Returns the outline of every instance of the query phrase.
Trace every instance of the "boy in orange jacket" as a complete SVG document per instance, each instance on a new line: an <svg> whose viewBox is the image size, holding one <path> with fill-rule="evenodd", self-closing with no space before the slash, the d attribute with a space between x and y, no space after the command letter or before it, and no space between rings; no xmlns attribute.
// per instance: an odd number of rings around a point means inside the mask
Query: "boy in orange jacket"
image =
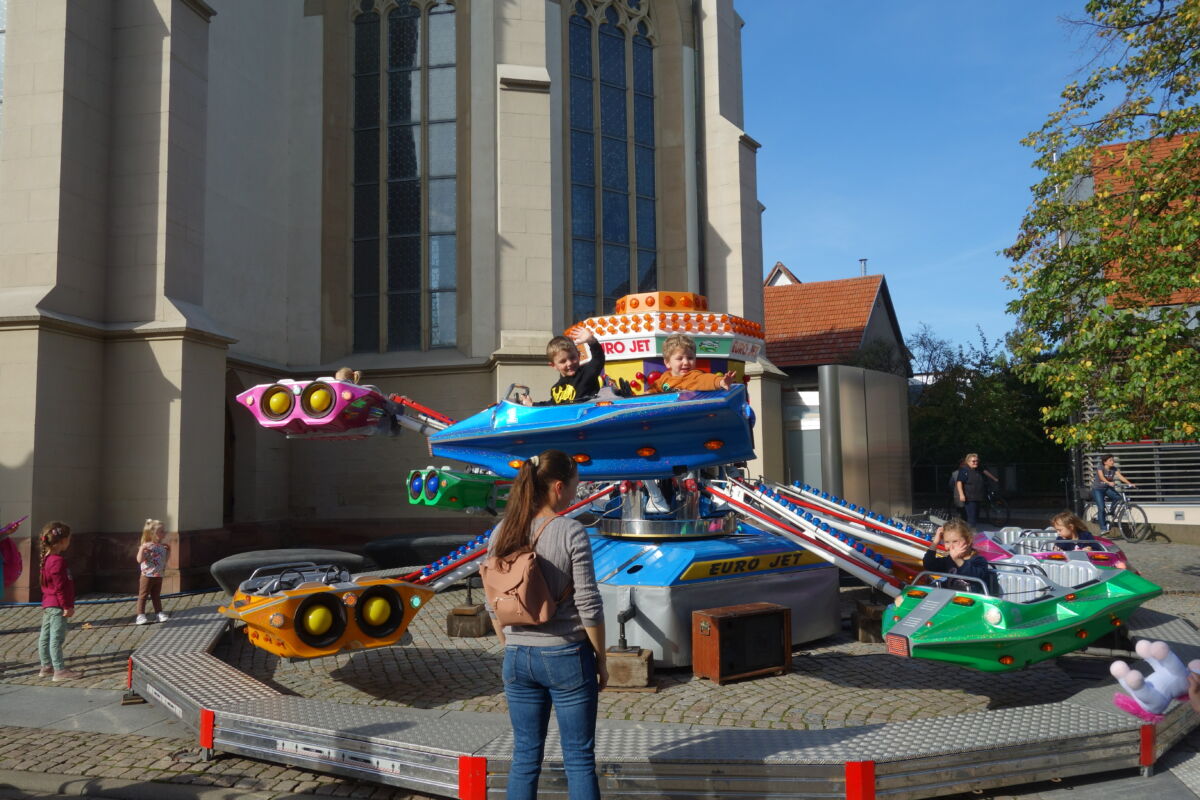
<svg viewBox="0 0 1200 800"><path fill-rule="evenodd" d="M696 369L696 347L691 337L681 334L675 334L667 338L663 346L663 354L667 371L652 384L652 390L656 392L707 391L731 388L731 377L725 373L709 373Z"/></svg>

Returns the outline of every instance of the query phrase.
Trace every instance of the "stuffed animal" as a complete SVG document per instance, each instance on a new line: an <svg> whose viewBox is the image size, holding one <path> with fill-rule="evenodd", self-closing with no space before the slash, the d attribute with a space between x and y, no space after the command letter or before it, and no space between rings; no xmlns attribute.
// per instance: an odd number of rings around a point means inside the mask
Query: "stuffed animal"
<svg viewBox="0 0 1200 800"><path fill-rule="evenodd" d="M1165 642L1141 640L1136 643L1135 650L1138 656L1150 664L1153 672L1147 677L1121 660L1110 665L1110 672L1118 681L1127 694L1116 693L1113 700L1116 707L1148 722L1158 723L1164 719L1164 713L1173 699L1186 700L1188 693L1188 671L1200 673L1200 659L1195 659L1185 666L1179 657L1173 653Z"/></svg>

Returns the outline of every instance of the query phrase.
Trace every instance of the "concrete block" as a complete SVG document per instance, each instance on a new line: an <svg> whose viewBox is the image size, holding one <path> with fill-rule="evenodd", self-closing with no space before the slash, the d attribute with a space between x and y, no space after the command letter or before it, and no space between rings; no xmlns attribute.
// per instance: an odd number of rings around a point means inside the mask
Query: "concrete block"
<svg viewBox="0 0 1200 800"><path fill-rule="evenodd" d="M624 652L610 647L607 656L607 663L609 676L608 687L616 689L646 688L650 686L653 672L652 652L646 648L630 652Z"/></svg>
<svg viewBox="0 0 1200 800"><path fill-rule="evenodd" d="M447 616L447 635L452 637L469 638L476 638L491 635L494 631L490 618L482 604L455 607Z"/></svg>

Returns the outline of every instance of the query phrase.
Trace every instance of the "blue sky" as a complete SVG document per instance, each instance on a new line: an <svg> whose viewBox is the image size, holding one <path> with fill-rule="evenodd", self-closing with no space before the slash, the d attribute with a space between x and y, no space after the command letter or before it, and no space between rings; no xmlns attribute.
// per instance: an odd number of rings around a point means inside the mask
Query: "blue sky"
<svg viewBox="0 0 1200 800"><path fill-rule="evenodd" d="M1084 0L736 0L735 7L746 23L742 31L746 132L763 145L758 154L758 194L766 209L763 216L764 269L781 260L802 282L859 276L859 258L868 258L867 274L884 274L906 338L927 322L939 336L957 343L976 342L976 323L990 339L1000 338L1014 326L1004 307L1015 295L1001 284L1009 263L995 252L1012 243L1038 174L1031 166L1036 152L1019 144L1025 134L1040 127L1057 104L1062 87L1077 77L1090 58L1085 34L1060 18L1082 19Z"/></svg>

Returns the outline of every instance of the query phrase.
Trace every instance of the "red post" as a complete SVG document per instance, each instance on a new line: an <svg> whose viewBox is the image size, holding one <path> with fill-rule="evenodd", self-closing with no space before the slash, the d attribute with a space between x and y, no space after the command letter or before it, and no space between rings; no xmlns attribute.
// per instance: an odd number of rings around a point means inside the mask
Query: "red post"
<svg viewBox="0 0 1200 800"><path fill-rule="evenodd" d="M133 661L131 656L127 662L127 675L126 686L127 690L132 690L133 672Z"/></svg>
<svg viewBox="0 0 1200 800"><path fill-rule="evenodd" d="M875 800L875 763L871 761L856 761L845 763L846 800Z"/></svg>
<svg viewBox="0 0 1200 800"><path fill-rule="evenodd" d="M459 760L459 778L458 795L461 800L487 800L487 759L483 757L460 755Z"/></svg>
<svg viewBox="0 0 1200 800"><path fill-rule="evenodd" d="M199 747L211 750L213 748L214 720L214 713L212 710L201 708L199 714Z"/></svg>
<svg viewBox="0 0 1200 800"><path fill-rule="evenodd" d="M1156 726L1153 724L1143 724L1140 728L1140 744L1139 763L1141 767L1152 767L1155 762Z"/></svg>

